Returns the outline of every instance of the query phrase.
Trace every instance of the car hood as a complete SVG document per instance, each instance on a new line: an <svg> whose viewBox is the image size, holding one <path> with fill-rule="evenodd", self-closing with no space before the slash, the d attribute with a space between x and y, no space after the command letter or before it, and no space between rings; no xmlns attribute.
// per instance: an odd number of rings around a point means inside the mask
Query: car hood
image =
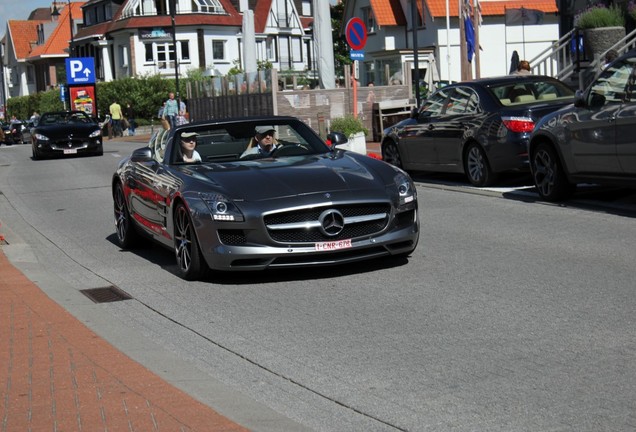
<svg viewBox="0 0 636 432"><path fill-rule="evenodd" d="M38 133L46 136L50 138L65 137L70 135L79 136L87 136L94 131L99 129L98 124L84 123L75 123L73 124L54 124L35 128L33 133Z"/></svg>
<svg viewBox="0 0 636 432"><path fill-rule="evenodd" d="M320 193L329 193L358 191L378 189L393 182L397 169L381 161L363 155L338 150L334 152L320 155L273 158L236 163L194 165L181 168L183 173L222 190L230 198L237 200L256 201Z"/></svg>

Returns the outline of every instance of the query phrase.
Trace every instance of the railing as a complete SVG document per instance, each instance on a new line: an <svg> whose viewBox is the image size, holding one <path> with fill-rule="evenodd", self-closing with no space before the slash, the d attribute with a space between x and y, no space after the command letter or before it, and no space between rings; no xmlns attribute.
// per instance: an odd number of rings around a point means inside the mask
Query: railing
<svg viewBox="0 0 636 432"><path fill-rule="evenodd" d="M636 47L636 29L635 29L613 45L604 52L597 58L593 59L586 71L581 71L579 77L580 89L586 88L596 76L596 72L600 71L600 64L607 52L611 50L615 50L619 56Z"/></svg>
<svg viewBox="0 0 636 432"><path fill-rule="evenodd" d="M550 47L542 52L534 58L530 60L531 69L533 74L551 76L563 80L568 79L574 72L574 64L571 53L571 43L574 33L574 29L562 37Z"/></svg>
<svg viewBox="0 0 636 432"><path fill-rule="evenodd" d="M636 30L632 31L595 59L587 59L582 49L581 40L582 35L577 30L572 30L562 37L550 47L542 52L530 61L532 73L540 75L548 75L567 82L578 81L578 87L582 90L593 80L599 68L601 60L607 52L613 49L620 55L636 47Z"/></svg>

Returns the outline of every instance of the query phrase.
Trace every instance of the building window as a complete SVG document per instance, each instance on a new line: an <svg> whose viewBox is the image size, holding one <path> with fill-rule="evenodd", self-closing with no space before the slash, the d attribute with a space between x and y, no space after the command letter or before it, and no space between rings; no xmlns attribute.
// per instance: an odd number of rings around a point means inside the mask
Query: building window
<svg viewBox="0 0 636 432"><path fill-rule="evenodd" d="M223 40L213 40L212 43L212 56L213 60L225 60L225 41Z"/></svg>
<svg viewBox="0 0 636 432"><path fill-rule="evenodd" d="M35 76L34 67L29 65L26 68L26 73L27 83L30 84L34 83L35 81Z"/></svg>
<svg viewBox="0 0 636 432"><path fill-rule="evenodd" d="M273 62L277 62L278 60L277 51L278 53L277 46L277 42L275 38L268 38L266 42L266 51L267 59Z"/></svg>
<svg viewBox="0 0 636 432"><path fill-rule="evenodd" d="M127 67L128 65L128 47L125 45L120 45L119 48L119 61L121 66L123 67Z"/></svg>
<svg viewBox="0 0 636 432"><path fill-rule="evenodd" d="M304 0L302 1L301 10L301 15L304 16L313 16L312 9L312 4L311 0Z"/></svg>
<svg viewBox="0 0 636 432"><path fill-rule="evenodd" d="M153 48L153 44L151 43L146 43L144 44L145 50L145 62L148 63L152 63L154 60Z"/></svg>
<svg viewBox="0 0 636 432"><path fill-rule="evenodd" d="M208 13L213 13L218 14L225 13L225 11L219 0L194 0L194 4L195 4L199 12Z"/></svg>
<svg viewBox="0 0 636 432"><path fill-rule="evenodd" d="M180 57L179 57L181 61L185 60L189 61L190 59L189 45L189 41L179 41L180 47Z"/></svg>
<svg viewBox="0 0 636 432"><path fill-rule="evenodd" d="M158 69L175 69L175 56L174 45L171 43L157 43L156 46L156 62Z"/></svg>
<svg viewBox="0 0 636 432"><path fill-rule="evenodd" d="M376 30L376 23L374 15L372 9L369 7L364 7L366 8L362 8L363 18L363 19L366 24L368 34L369 33L374 33Z"/></svg>
<svg viewBox="0 0 636 432"><path fill-rule="evenodd" d="M301 46L301 39L299 38L291 38L291 49L292 61L295 62L299 62L303 60L303 58Z"/></svg>

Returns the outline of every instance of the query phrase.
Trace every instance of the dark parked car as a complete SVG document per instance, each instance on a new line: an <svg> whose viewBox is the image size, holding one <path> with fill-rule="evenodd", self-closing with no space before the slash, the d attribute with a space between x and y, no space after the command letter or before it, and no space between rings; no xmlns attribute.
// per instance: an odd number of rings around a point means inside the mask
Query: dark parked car
<svg viewBox="0 0 636 432"><path fill-rule="evenodd" d="M573 104L553 113L541 120L531 138L530 147L531 172L539 194L548 201L559 201L567 198L574 192L577 183L592 183L636 187L636 49L619 58L603 71L584 93L579 94Z"/></svg>
<svg viewBox="0 0 636 432"><path fill-rule="evenodd" d="M261 270L269 268L300 268L347 263L390 255L405 256L415 250L419 237L418 201L414 183L404 171L377 159L328 146L309 126L294 117L260 117L187 124L168 131L161 130L151 140L149 146L135 150L132 156L121 161L113 177L112 188L117 239L122 249L133 247L140 233L175 251L178 275L188 280L201 278L209 270ZM244 154L257 128L263 125L274 131L279 147L268 157L258 153ZM190 145L194 135L201 162L183 163L181 139ZM335 145L347 142L343 134L334 133L329 137Z"/></svg>
<svg viewBox="0 0 636 432"><path fill-rule="evenodd" d="M97 122L83 111L60 111L56 112L49 112L42 114L38 123L32 130L32 152L34 160L46 157L68 155L90 154L99 156L103 155L102 133Z"/></svg>
<svg viewBox="0 0 636 432"><path fill-rule="evenodd" d="M464 173L474 186L485 186L494 183L499 172L528 169L528 145L530 134L541 117L572 102L574 97L574 91L564 83L551 77L526 75L512 75L451 84L434 92L410 118L402 121L384 131L381 146L383 160L408 170L414 170Z"/></svg>
<svg viewBox="0 0 636 432"><path fill-rule="evenodd" d="M11 120L7 123L3 123L2 127L4 136L3 138L3 142L8 145L16 144L20 144L24 143L22 134L26 127L25 123L20 120Z"/></svg>

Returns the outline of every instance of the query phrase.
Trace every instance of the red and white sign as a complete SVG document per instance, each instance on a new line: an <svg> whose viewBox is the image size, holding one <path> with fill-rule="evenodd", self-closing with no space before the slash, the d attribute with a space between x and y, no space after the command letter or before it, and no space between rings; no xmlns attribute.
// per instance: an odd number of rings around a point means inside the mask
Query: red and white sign
<svg viewBox="0 0 636 432"><path fill-rule="evenodd" d="M367 31L366 26L362 19L356 17L352 17L347 23L345 33L346 38L347 42L352 49L358 51L362 50L366 44L367 38Z"/></svg>

